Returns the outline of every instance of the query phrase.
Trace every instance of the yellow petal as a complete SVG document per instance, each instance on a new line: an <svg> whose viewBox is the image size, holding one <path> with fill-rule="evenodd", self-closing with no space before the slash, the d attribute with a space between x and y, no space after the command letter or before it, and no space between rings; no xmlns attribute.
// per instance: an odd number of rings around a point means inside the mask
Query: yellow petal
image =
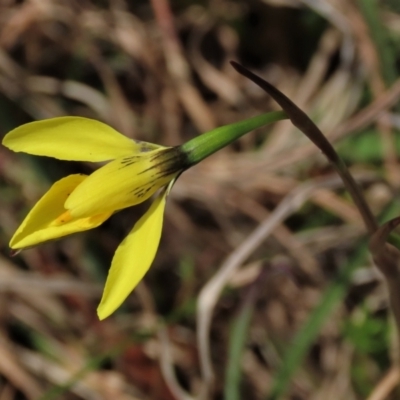
<svg viewBox="0 0 400 400"><path fill-rule="evenodd" d="M48 156L64 160L85 161L97 162L110 160L129 154L153 150L160 147L150 143L134 141L119 133L108 125L98 121L81 117L58 117L24 124L9 132L3 139L3 145L16 152L24 152L35 155Z"/></svg>
<svg viewBox="0 0 400 400"><path fill-rule="evenodd" d="M14 249L19 249L31 246L77 232L87 230L96 227L106 220L112 213L106 213L78 219L72 217L69 211L65 209L63 205L71 192L88 177L84 175L71 175L56 182L40 200L36 204L27 216L14 235L10 242L10 247Z"/></svg>
<svg viewBox="0 0 400 400"><path fill-rule="evenodd" d="M75 189L64 205L69 210L74 217L83 217L117 210L141 203L149 198L161 187L165 185L177 175L182 167L180 161L181 155L173 148L165 148L145 153L120 158L109 163L96 171L86 180Z"/></svg>
<svg viewBox="0 0 400 400"><path fill-rule="evenodd" d="M156 198L147 212L141 217L127 237L123 241L116 251L109 272L101 301L97 311L100 320L104 319L114 312L122 303L143 277L148 270L154 259L159 243L161 235L163 216L166 200L167 192L165 189L162 194Z"/></svg>

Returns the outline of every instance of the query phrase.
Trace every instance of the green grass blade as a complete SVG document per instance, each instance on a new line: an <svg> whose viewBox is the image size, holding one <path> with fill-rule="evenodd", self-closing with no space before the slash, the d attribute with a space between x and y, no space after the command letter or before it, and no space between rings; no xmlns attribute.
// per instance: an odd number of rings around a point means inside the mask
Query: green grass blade
<svg viewBox="0 0 400 400"><path fill-rule="evenodd" d="M271 400L276 400L282 397L289 388L290 382L302 362L324 323L331 314L332 310L343 299L350 284L353 272L363 263L367 256L368 252L368 241L364 239L353 253L347 263L333 282L326 291L320 303L311 314L308 319L293 340L293 343L288 350L285 355L280 369L276 375L272 388L266 399ZM396 201L389 205L379 220L387 220L394 217L398 211L399 205Z"/></svg>
<svg viewBox="0 0 400 400"><path fill-rule="evenodd" d="M360 0L358 3L363 14L365 20L368 25L371 36L374 42L380 60L381 72L387 86L389 86L397 79L396 64L396 56L394 46L391 45L386 28L384 27L380 18L382 8L377 0Z"/></svg>
<svg viewBox="0 0 400 400"><path fill-rule="evenodd" d="M224 393L224 400L240 400L241 362L247 336L249 326L253 312L253 302L247 302L242 309L238 317L233 322L230 331L230 335L228 355L228 363L226 371L226 375Z"/></svg>

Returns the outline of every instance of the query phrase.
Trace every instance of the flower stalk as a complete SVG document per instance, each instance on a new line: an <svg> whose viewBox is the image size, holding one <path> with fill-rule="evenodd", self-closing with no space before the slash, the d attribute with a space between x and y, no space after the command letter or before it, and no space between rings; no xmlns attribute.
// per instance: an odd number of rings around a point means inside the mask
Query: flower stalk
<svg viewBox="0 0 400 400"><path fill-rule="evenodd" d="M286 113L282 111L267 113L232 124L226 125L205 133L191 140L180 146L180 148L186 155L189 166L193 166L214 153L233 142L250 131L261 127L268 124L282 120L287 119Z"/></svg>

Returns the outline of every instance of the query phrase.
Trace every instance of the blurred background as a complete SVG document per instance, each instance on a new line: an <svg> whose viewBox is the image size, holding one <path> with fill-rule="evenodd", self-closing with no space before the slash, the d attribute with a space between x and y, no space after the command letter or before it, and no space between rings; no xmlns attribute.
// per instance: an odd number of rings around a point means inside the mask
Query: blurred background
<svg viewBox="0 0 400 400"><path fill-rule="evenodd" d="M149 204L121 211L97 229L30 249L10 259L8 241L27 213L54 181L72 173L91 173L98 165L30 156L0 148L0 400L33 399L137 400L246 399L395 399L399 373L394 363L397 353L385 286L368 256L361 217L329 164L301 133L286 121L252 132L183 174L169 197L160 249L146 278L114 315L100 323L95 313L114 251ZM371 207L381 221L399 215L400 39L400 8L397 0L191 0L29 0L0 0L0 138L14 127L30 121L66 115L79 115L104 121L131 138L167 145L178 145L212 128L280 108L261 90L234 71L228 61L237 60L275 85L309 114L334 145L360 183Z"/></svg>

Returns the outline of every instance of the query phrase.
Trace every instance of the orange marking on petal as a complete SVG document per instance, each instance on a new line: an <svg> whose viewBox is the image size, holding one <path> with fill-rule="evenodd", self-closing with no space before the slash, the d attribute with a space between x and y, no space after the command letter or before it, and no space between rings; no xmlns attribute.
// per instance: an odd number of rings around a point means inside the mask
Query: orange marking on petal
<svg viewBox="0 0 400 400"><path fill-rule="evenodd" d="M52 226L57 226L62 225L71 221L72 219L72 217L70 211L67 211L62 214L49 225Z"/></svg>

